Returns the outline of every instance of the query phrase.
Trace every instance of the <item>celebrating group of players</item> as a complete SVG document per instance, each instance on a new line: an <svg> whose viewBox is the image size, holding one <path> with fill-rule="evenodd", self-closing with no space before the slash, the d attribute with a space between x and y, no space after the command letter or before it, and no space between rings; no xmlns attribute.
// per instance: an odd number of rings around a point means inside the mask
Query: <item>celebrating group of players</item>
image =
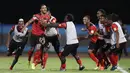
<svg viewBox="0 0 130 73"><path fill-rule="evenodd" d="M65 71L66 69L66 57L70 54L74 57L77 62L79 66L79 70L83 70L85 68L82 64L82 62L80 58L77 53L77 49L79 45L79 41L81 41L85 39L90 39L88 50L89 57L95 62L97 67L94 69L98 69L102 70L107 69L111 64L112 66L111 70L114 71L116 68L117 70L118 58L119 54L121 53L124 48L125 50L126 43L127 41L124 34L121 26L119 22L118 21L118 15L114 14L115 13L107 15L103 9L98 10L97 15L97 16L99 20L99 28L98 28L90 21L90 17L91 16L87 15L83 17L83 22L85 26L85 27L80 30L85 31L89 32L88 33L87 36L77 36L76 28L73 22L74 20L74 18L72 14L68 14L66 15L63 23L56 23L56 19L55 17L51 15L51 13L46 5L42 4L44 5L41 5L40 13L33 15L33 16L24 26L24 21L23 19L19 19L18 25L13 26L10 31L8 35L7 43L6 45L8 49L8 56L15 55L15 59L13 61L12 65L10 66L10 70L12 70L14 66L17 62L28 40L30 30L26 27L32 23L32 27L31 34L30 38L31 48L28 53L28 58L29 64L30 64L33 53L34 52L34 54L33 60L31 66L32 64L32 69L36 69L35 68L37 64L41 64L42 69L45 70L46 63L48 58L48 50L50 47L50 43L52 43L53 48L54 46L55 51L59 58L61 62L61 66L60 69L61 71ZM58 28L64 28L66 31L66 43L63 50L61 52L59 48L60 46L59 39L60 35L58 31ZM10 37L13 31L14 33L13 37L10 42ZM35 53L34 51L35 49L36 49Z"/></svg>

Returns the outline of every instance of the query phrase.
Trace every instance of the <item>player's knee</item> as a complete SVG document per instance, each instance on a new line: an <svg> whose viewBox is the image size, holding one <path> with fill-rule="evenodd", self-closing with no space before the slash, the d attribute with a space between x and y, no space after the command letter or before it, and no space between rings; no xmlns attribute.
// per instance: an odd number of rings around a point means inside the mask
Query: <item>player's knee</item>
<svg viewBox="0 0 130 73"><path fill-rule="evenodd" d="M37 44L36 47L37 50L40 50L41 46L41 44Z"/></svg>

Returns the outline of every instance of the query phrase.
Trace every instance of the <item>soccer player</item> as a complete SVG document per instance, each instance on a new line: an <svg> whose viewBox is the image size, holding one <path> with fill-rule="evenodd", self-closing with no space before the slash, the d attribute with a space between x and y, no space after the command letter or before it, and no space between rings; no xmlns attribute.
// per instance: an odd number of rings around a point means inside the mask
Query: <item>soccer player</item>
<svg viewBox="0 0 130 73"><path fill-rule="evenodd" d="M119 19L118 22L121 26L124 34L125 34L126 39L129 37L127 28L126 28L125 24L123 24L121 19ZM122 51L124 52L125 56L128 56L127 47L125 46L124 48L119 55L119 60L120 60L122 53Z"/></svg>
<svg viewBox="0 0 130 73"><path fill-rule="evenodd" d="M111 31L111 26L107 24L107 20L106 15L101 15L99 19L100 23L103 24L103 28L104 26L103 31L103 36L102 34L104 41L105 39L105 43L106 43L101 49L101 51L103 55L103 60L105 60L105 69L107 69L110 65L110 63L108 59L109 55L110 52L109 52L111 45L111 40L110 42L111 37L112 29Z"/></svg>
<svg viewBox="0 0 130 73"><path fill-rule="evenodd" d="M127 41L124 34L122 29L120 25L117 21L118 19L118 15L114 14L110 14L107 18L108 21L107 21L109 25L111 25L112 30L111 41L111 46L112 44L111 50L112 48L111 55L112 60L111 58L112 62L111 60L112 63L112 66L111 71L115 71L113 70L117 69L118 59L118 54L120 53L120 49L121 51L125 46Z"/></svg>
<svg viewBox="0 0 130 73"><path fill-rule="evenodd" d="M24 28L25 28L31 24L32 23L33 23L32 26L32 30L31 37L30 42L31 40L30 44L31 42L31 48L28 53L28 60L30 65L30 63L31 59L35 46L37 50L36 51L34 55L34 57L32 65L32 69L35 69L35 63L37 59L37 58L42 56L41 51L41 45L45 44L45 29L42 25L41 27L41 20L45 20L43 21L47 23L49 21L50 17L47 12L47 6L43 4L41 6L40 13L33 15L33 16L26 24ZM48 57L47 53L46 56L47 57ZM42 62L42 57L41 60ZM43 62L42 63L43 65Z"/></svg>
<svg viewBox="0 0 130 73"><path fill-rule="evenodd" d="M96 63L97 67L100 65L98 63L99 61L96 56L95 52L97 51L98 45L97 46L98 41L96 40L98 40L98 36L99 34L97 32L98 30L95 25L90 22L90 17L91 16L87 15L83 17L83 22L86 27L87 28L83 28L80 30L84 31L88 31L88 36L84 37L79 37L80 40L86 39L90 39L89 45L88 48L88 53L90 58Z"/></svg>
<svg viewBox="0 0 130 73"><path fill-rule="evenodd" d="M59 33L57 28L51 27L52 28L48 27L47 27L45 31L46 39L47 39L47 43L52 43L53 48L54 46L55 51L59 58L60 58L60 55L61 53L59 49L60 45L59 38ZM45 71L45 68L48 57L45 56L48 54L48 49L50 48L50 44L47 45L49 46L45 49L44 49L43 62L44 60L43 67ZM57 21L55 17L51 15L50 11L48 9L48 14L50 15L50 19L48 23L48 24L52 23L53 24L57 22L55 21ZM38 61L38 63L39 63L39 62Z"/></svg>
<svg viewBox="0 0 130 73"><path fill-rule="evenodd" d="M102 35L106 34L105 33L104 29L105 29L104 25L101 23L100 18L103 14L105 17L106 13L105 10L101 9L100 8L97 12L97 17L99 20L98 24L99 28L98 32ZM105 53L103 52L104 53L100 53L101 51L103 49L102 46L103 48L106 44L105 40L103 39L98 39L99 43L99 49L98 49L100 52L98 54L99 64L100 62L103 66L103 63L101 62L103 57L105 57ZM108 60L104 60L107 61L108 63ZM107 58L106 57L106 59L107 59ZM98 70L98 67L97 68ZM96 68L95 67L95 69L96 69Z"/></svg>
<svg viewBox="0 0 130 73"><path fill-rule="evenodd" d="M10 70L12 70L14 66L18 61L20 55L22 55L22 52L27 42L28 36L28 28L24 28L26 29L23 31L21 31L24 25L24 20L23 19L19 19L19 21L17 25L13 26L9 32L6 46L8 47L6 48L10 48L8 50L8 54L6 55L11 56L13 53L15 56L15 57L13 61L11 67L10 65ZM11 35L14 31L14 34L12 39L10 42Z"/></svg>
<svg viewBox="0 0 130 73"><path fill-rule="evenodd" d="M73 22L74 20L74 18L72 14L68 14L66 15L64 21L65 19L65 22L60 24L52 24L54 25L50 24L47 24L46 27L53 27L64 28L66 31L66 44L62 53L61 54L60 59L61 57L61 66L60 70L63 71L67 70L66 69L66 57L70 54L74 57L79 65L79 70L83 70L85 68L82 64L82 60L81 62L80 58L77 53L77 49L79 45L79 42L77 38L77 34L75 26Z"/></svg>

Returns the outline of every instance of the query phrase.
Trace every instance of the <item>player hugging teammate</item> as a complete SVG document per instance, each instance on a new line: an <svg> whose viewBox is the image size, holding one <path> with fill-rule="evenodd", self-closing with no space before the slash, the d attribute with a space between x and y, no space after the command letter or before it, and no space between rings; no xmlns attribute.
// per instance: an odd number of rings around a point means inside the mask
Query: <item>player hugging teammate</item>
<svg viewBox="0 0 130 73"><path fill-rule="evenodd" d="M15 55L15 58L10 68L11 71L17 62L20 55L21 55L24 48L27 42L28 36L28 30L27 26L29 26L32 22L32 28L30 40L31 46L31 48L28 53L28 61L30 65L31 59L31 58L35 49L36 49L32 63L32 69L36 69L35 68L37 64L41 64L42 69L45 70L46 64L48 57L48 50L50 47L49 43L52 43L52 45L54 48L61 62L61 66L60 69L61 71L65 71L66 69L66 57L70 54L74 57L77 62L79 66L79 70L83 70L85 68L82 64L82 62L80 58L77 53L77 50L79 46L79 41L86 39L90 39L90 41L88 47L88 54L91 59L96 63L96 68L94 69L99 69L101 70L108 69L109 66L112 65L111 71L113 71L117 68L118 60L119 62L118 57L122 51L125 48L127 40L126 39L121 26L119 22L118 21L118 15L114 14L112 14L106 15L105 11L102 9L98 10L97 12L97 16L99 21L98 26L99 24L99 28L98 28L90 21L91 19L89 15L84 16L83 18L83 22L85 26L85 27L80 30L89 32L87 36L80 37L82 36L77 37L77 33L75 25L73 21L74 21L74 17L72 14L68 14L66 15L63 23L56 23L56 19L55 17L51 15L51 13L48 9L46 5L42 4L40 9L40 13L36 14L34 14L32 18L24 25L24 21L23 19L19 19L19 21L18 25L13 26L8 35L7 48L9 48L8 51L8 56L13 55ZM59 51L60 44L59 41L59 35L58 28L64 28L66 31L66 43L62 52ZM10 37L11 33L14 32L13 38L9 45Z"/></svg>

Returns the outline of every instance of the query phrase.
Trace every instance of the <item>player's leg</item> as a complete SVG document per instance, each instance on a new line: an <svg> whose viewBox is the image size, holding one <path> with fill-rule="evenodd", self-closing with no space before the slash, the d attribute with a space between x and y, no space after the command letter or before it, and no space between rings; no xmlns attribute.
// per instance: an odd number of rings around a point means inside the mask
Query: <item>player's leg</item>
<svg viewBox="0 0 130 73"><path fill-rule="evenodd" d="M23 50L25 45L22 43L18 43L17 45L17 49L16 54L11 66L10 65L10 69L11 71L16 63L17 63L20 56ZM19 46L18 47L18 45L19 45Z"/></svg>
<svg viewBox="0 0 130 73"><path fill-rule="evenodd" d="M13 53L13 51L17 49L16 42L12 39L9 45L9 47L8 51L7 56L11 56Z"/></svg>
<svg viewBox="0 0 130 73"><path fill-rule="evenodd" d="M88 53L90 58L95 62L97 67L95 68L97 69L99 65L98 63L99 61L96 56L94 52L96 47L96 43L90 42L88 48Z"/></svg>
<svg viewBox="0 0 130 73"><path fill-rule="evenodd" d="M110 43L107 43L107 45L104 49L104 53L105 51L104 56L105 57L103 57L105 61L105 69L109 69L108 68L111 64L109 58L109 52L111 45Z"/></svg>
<svg viewBox="0 0 130 73"><path fill-rule="evenodd" d="M78 54L77 53L77 49L79 45L80 44L76 44L72 45L71 49L72 47L71 54L73 56L77 62L79 66L79 70L83 70L85 68L82 64L82 62Z"/></svg>
<svg viewBox="0 0 130 73"><path fill-rule="evenodd" d="M49 41L48 43L45 47L44 45L43 52L43 56L42 61L43 59L42 63L43 63L42 69L45 70L47 61L48 59L48 50L50 47Z"/></svg>
<svg viewBox="0 0 130 73"><path fill-rule="evenodd" d="M64 50L61 54L60 59L61 57L61 65L60 69L61 71L65 71L66 69L66 55L67 57L70 53L72 48L71 49L71 45L66 45L64 48Z"/></svg>
<svg viewBox="0 0 130 73"><path fill-rule="evenodd" d="M34 54L32 66L32 70L33 68L34 70L37 63L37 61L41 55L41 44L39 43L40 44L36 44L36 52Z"/></svg>
<svg viewBox="0 0 130 73"><path fill-rule="evenodd" d="M119 52L119 61L121 59L122 53L126 48L126 42L125 42L121 44Z"/></svg>
<svg viewBox="0 0 130 73"><path fill-rule="evenodd" d="M53 46L55 51L59 58L60 58L60 53L61 55L60 48L60 44L59 40L57 36L54 36L52 40L50 40L52 44L52 46Z"/></svg>
<svg viewBox="0 0 130 73"><path fill-rule="evenodd" d="M41 49L42 49L41 59L42 63L41 62L42 70L45 70L46 65L48 58L48 50L50 47L50 43L47 37L45 36L44 35L45 39L44 38L45 42L44 44L43 44Z"/></svg>
<svg viewBox="0 0 130 73"><path fill-rule="evenodd" d="M111 62L112 66L111 71L115 71L113 70L117 69L118 60L118 56L119 48L116 48L114 44L111 48L111 52L109 58Z"/></svg>
<svg viewBox="0 0 130 73"><path fill-rule="evenodd" d="M31 47L29 51L28 52L28 61L30 65L31 58L33 54L37 41L36 41L38 37L32 34L31 33L30 41Z"/></svg>

